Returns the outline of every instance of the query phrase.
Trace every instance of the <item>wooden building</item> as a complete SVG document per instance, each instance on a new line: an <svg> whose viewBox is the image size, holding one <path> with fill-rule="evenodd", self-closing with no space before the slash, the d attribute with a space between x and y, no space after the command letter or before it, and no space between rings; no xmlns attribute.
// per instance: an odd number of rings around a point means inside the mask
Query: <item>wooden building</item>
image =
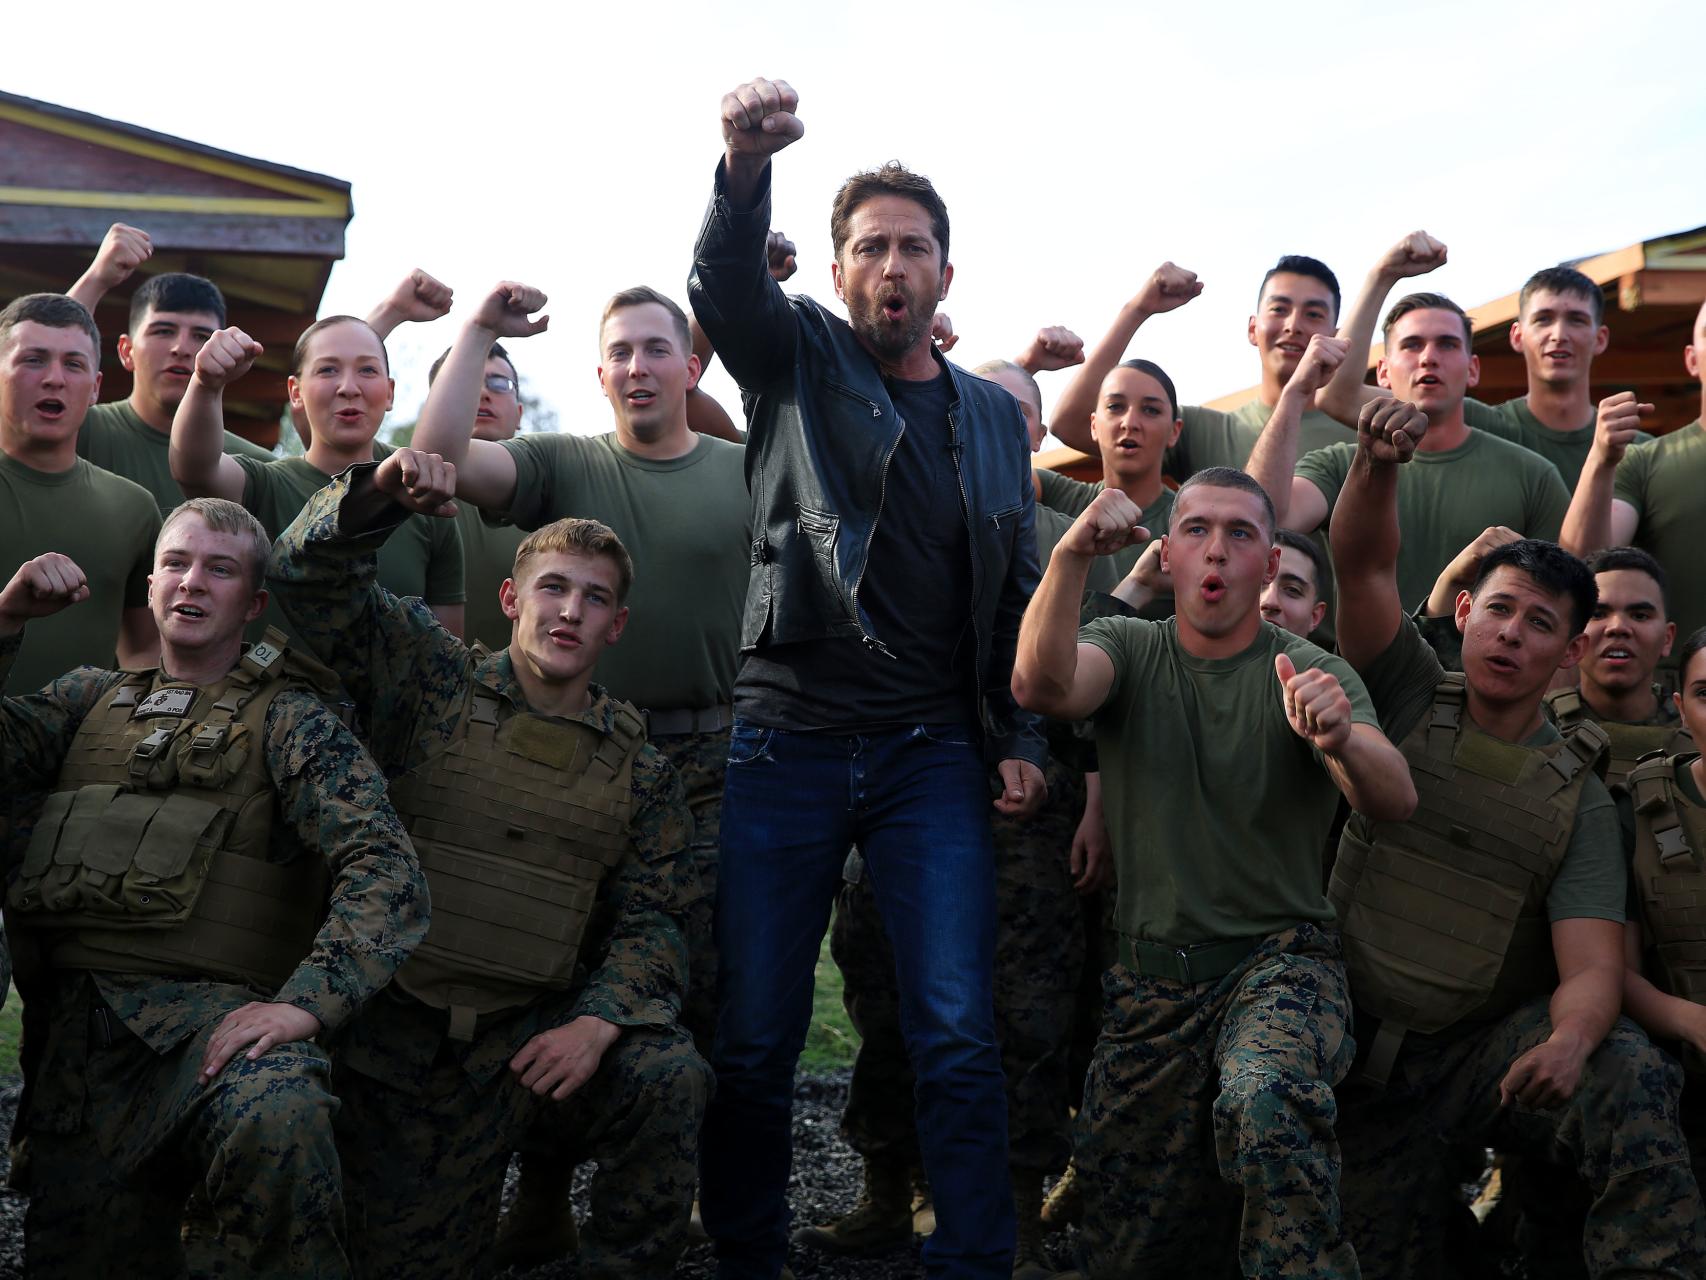
<svg viewBox="0 0 1706 1280"><path fill-rule="evenodd" d="M1692 340L1693 323L1706 297L1706 227L1698 227L1569 263L1601 286L1610 340L1607 350L1592 362L1594 401L1630 389L1656 408L1648 430L1659 435L1692 422L1701 412L1701 385L1686 374L1682 353ZM1480 381L1473 394L1484 402L1497 403L1526 394L1526 369L1522 355L1510 347L1509 328L1518 313L1518 290L1468 310L1475 332L1473 348L1480 359ZM1100 462L1063 447L1038 455L1038 464L1085 479L1099 478ZM1230 411L1257 397L1259 384L1205 402L1208 407ZM1393 295L1428 287L1426 278L1402 282ZM1369 357L1370 382L1382 348L1376 343Z"/></svg>
<svg viewBox="0 0 1706 1280"><path fill-rule="evenodd" d="M116 337L128 328L129 295L147 275L186 270L212 279L226 295L230 320L262 342L267 352L227 399L228 425L269 448L277 441L290 351L299 332L314 320L333 264L345 254L345 229L353 213L348 182L235 154L113 120L0 92L0 301L29 292L65 290L82 274L113 221L139 226L151 235L155 254L132 279L108 296L96 312L104 346L102 399L128 396L131 380L116 356Z"/></svg>

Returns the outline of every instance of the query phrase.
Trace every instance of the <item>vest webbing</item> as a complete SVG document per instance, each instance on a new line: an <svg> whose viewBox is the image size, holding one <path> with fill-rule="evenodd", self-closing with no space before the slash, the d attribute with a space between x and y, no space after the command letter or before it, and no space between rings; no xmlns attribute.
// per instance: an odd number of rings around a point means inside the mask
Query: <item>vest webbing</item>
<svg viewBox="0 0 1706 1280"><path fill-rule="evenodd" d="M1605 768L1605 780L1608 786L1623 785L1640 758L1655 752L1673 755L1695 750L1692 737L1680 722L1665 724L1630 724L1598 719L1576 689L1560 689L1547 694L1546 701L1561 733L1584 722L1595 722L1606 732L1609 742Z"/></svg>
<svg viewBox="0 0 1706 1280"><path fill-rule="evenodd" d="M1666 757L1655 755L1644 760L1630 773L1629 788L1635 807L1636 837L1633 866L1648 945L1657 962L1667 991L1696 1002L1706 1001L1706 860L1706 813L1680 795L1674 781L1676 769L1692 764L1698 753Z"/></svg>
<svg viewBox="0 0 1706 1280"><path fill-rule="evenodd" d="M286 865L267 861L273 828L274 789L265 760L265 723L273 698L289 687L332 688L325 668L287 652L285 636L271 628L224 680L200 688L171 681L158 671L129 673L96 704L79 726L25 852L19 876L8 892L7 923L34 931L50 965L62 968L204 977L278 989L307 955L324 919L328 878L322 860L311 854Z"/></svg>
<svg viewBox="0 0 1706 1280"><path fill-rule="evenodd" d="M1431 711L1401 744L1418 792L1418 806L1409 821L1372 823L1357 813L1345 827L1328 891L1343 932L1348 975L1358 1008L1381 1020L1364 1072L1374 1083L1385 1084L1407 1032L1436 1033L1464 1019L1492 1020L1557 983L1544 899L1567 850L1582 787L1605 746L1605 734L1591 722L1575 727L1559 742L1540 748L1508 743L1464 725L1465 685L1462 673L1450 673L1437 689Z"/></svg>
<svg viewBox="0 0 1706 1280"><path fill-rule="evenodd" d="M452 746L391 784L391 798L413 839L428 881L433 912L427 936L395 977L400 988L433 1007L449 1010L452 1038L471 1039L477 1017L528 1003L544 991L570 989L600 887L629 850L632 762L645 742L643 721L632 706L617 704L612 733L606 734L582 722L513 711L492 688L475 683Z"/></svg>

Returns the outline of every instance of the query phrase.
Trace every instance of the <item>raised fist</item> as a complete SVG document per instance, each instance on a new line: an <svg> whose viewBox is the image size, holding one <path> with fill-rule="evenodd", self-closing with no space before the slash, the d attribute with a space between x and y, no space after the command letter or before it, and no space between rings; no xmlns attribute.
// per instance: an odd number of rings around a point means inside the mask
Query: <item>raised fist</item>
<svg viewBox="0 0 1706 1280"><path fill-rule="evenodd" d="M1311 337L1305 352L1289 382L1289 386L1306 396L1311 396L1324 387L1347 357L1348 342L1330 335L1317 334Z"/></svg>
<svg viewBox="0 0 1706 1280"><path fill-rule="evenodd" d="M1281 686L1285 714L1293 731L1323 753L1331 753L1342 749L1351 736L1352 710L1350 702L1337 678L1322 668L1311 668L1298 673L1290 656L1283 652L1275 655L1275 671Z"/></svg>
<svg viewBox="0 0 1706 1280"><path fill-rule="evenodd" d="M1158 267L1145 282L1135 300L1137 307L1147 315L1161 314L1183 306L1202 292L1203 286L1195 273L1179 267L1169 261Z"/></svg>
<svg viewBox="0 0 1706 1280"><path fill-rule="evenodd" d="M955 332L951 319L946 313L938 311L934 315L931 328L931 338L943 353L950 352L960 339Z"/></svg>
<svg viewBox="0 0 1706 1280"><path fill-rule="evenodd" d="M398 322L426 323L446 315L452 307L453 290L423 270L417 268L402 280L387 297L382 304Z"/></svg>
<svg viewBox="0 0 1706 1280"><path fill-rule="evenodd" d="M1360 449L1366 449L1375 461L1383 463L1403 463L1409 460L1429 426L1424 412L1408 402L1387 398L1377 398L1365 402L1359 414L1358 427L1358 444Z"/></svg>
<svg viewBox="0 0 1706 1280"><path fill-rule="evenodd" d="M529 320L530 313L539 311L546 305L547 295L539 289L515 282L504 281L497 284L481 302L469 323L500 338L516 338L532 336L545 331L549 322L548 315Z"/></svg>
<svg viewBox="0 0 1706 1280"><path fill-rule="evenodd" d="M1109 488L1098 494L1086 511L1079 516L1061 539L1061 545L1078 554L1092 556L1111 555L1131 545L1150 540L1149 531L1142 527L1140 508L1122 491Z"/></svg>
<svg viewBox="0 0 1706 1280"><path fill-rule="evenodd" d="M195 359L195 380L209 391L220 392L230 383L244 376L265 348L239 328L229 327L215 332L200 349Z"/></svg>
<svg viewBox="0 0 1706 1280"><path fill-rule="evenodd" d="M1415 231L1405 237L1387 251L1380 264L1380 273L1395 278L1406 278L1427 274L1444 265L1447 259L1447 246L1424 231Z"/></svg>
<svg viewBox="0 0 1706 1280"><path fill-rule="evenodd" d="M767 238L767 262L769 273L776 282L781 283L790 278L797 270L796 245L782 233L777 231L770 231Z"/></svg>
<svg viewBox="0 0 1706 1280"><path fill-rule="evenodd" d="M1638 401L1636 393L1627 391L1615 394L1601 401L1598 407L1593 448L1608 464L1616 465L1641 429L1640 419L1654 412L1655 405Z"/></svg>
<svg viewBox="0 0 1706 1280"><path fill-rule="evenodd" d="M1040 371L1058 370L1082 364L1085 358L1083 338L1063 326L1048 326L1040 329L1015 363L1033 373Z"/></svg>
<svg viewBox="0 0 1706 1280"><path fill-rule="evenodd" d="M374 475L374 486L408 509L432 516L453 517L458 513L454 501L456 482L456 467L436 454L405 447L394 451L381 462Z"/></svg>
<svg viewBox="0 0 1706 1280"><path fill-rule="evenodd" d="M31 619L48 617L69 606L89 599L89 590L84 572L68 557L59 553L46 553L23 563L0 592L0 625L9 624L13 630Z"/></svg>
<svg viewBox="0 0 1706 1280"><path fill-rule="evenodd" d="M140 265L153 255L151 239L146 231L121 223L114 223L107 232L99 248L91 270L104 288L109 289L128 279Z"/></svg>
<svg viewBox="0 0 1706 1280"><path fill-rule="evenodd" d="M722 131L726 152L731 156L767 158L803 136L804 128L796 113L799 96L786 81L758 78L744 84L723 96L720 109Z"/></svg>

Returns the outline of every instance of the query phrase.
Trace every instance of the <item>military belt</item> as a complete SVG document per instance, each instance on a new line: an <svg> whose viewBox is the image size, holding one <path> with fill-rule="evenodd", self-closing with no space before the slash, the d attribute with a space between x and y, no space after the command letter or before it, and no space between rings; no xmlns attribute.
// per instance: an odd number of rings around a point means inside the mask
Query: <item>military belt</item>
<svg viewBox="0 0 1706 1280"><path fill-rule="evenodd" d="M732 705L723 704L703 709L682 709L648 710L644 712L649 736L667 736L714 732L733 726L734 712Z"/></svg>
<svg viewBox="0 0 1706 1280"><path fill-rule="evenodd" d="M1196 944L1180 948L1120 935L1117 955L1121 964L1146 977L1157 977L1188 984L1216 981L1239 967L1262 940L1260 936Z"/></svg>

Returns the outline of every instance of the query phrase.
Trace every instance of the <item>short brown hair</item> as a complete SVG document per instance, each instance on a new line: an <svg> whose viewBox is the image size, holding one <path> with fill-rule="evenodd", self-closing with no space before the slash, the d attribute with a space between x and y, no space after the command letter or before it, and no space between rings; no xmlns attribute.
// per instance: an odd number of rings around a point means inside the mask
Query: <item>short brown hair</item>
<svg viewBox="0 0 1706 1280"><path fill-rule="evenodd" d="M863 203L880 196L891 195L911 200L923 207L929 216L933 234L938 241L941 264L947 264L949 252L949 219L945 204L927 177L909 170L897 160L891 160L879 168L860 172L846 180L836 195L831 211L831 233L834 252L838 260L849 236L851 217Z"/></svg>
<svg viewBox="0 0 1706 1280"><path fill-rule="evenodd" d="M0 345L4 344L11 330L22 322L34 322L55 329L80 328L90 337L97 369L100 361L101 340L98 328L91 314L80 302L66 295L51 293L35 293L19 297L0 310Z"/></svg>
<svg viewBox="0 0 1706 1280"><path fill-rule="evenodd" d="M517 550L511 574L512 579L519 581L524 564L536 555L548 553L571 553L589 556L602 556L610 560L618 571L617 602L624 602L632 585L634 574L632 558L626 547L610 527L594 519L565 517L534 531L523 540Z"/></svg>
<svg viewBox="0 0 1706 1280"><path fill-rule="evenodd" d="M674 301L654 288L647 286L637 286L617 292L607 301L600 320L601 350L603 327L614 314L622 310L644 305L653 304L663 307L671 316L681 344L683 356L692 354L693 346L688 318L682 308Z"/></svg>
<svg viewBox="0 0 1706 1280"><path fill-rule="evenodd" d="M1436 293L1413 293L1400 298L1387 313L1382 326L1383 341L1389 346L1391 331L1402 317L1413 312L1423 310L1444 310L1457 314L1462 324L1466 346L1473 343L1473 325L1463 308L1444 295Z"/></svg>
<svg viewBox="0 0 1706 1280"><path fill-rule="evenodd" d="M156 540L154 552L156 560L170 529L183 518L193 515L201 519L208 528L215 532L247 536L250 545L244 559L251 586L257 591L263 586L271 551L271 542L264 528L255 516L239 503L215 497L197 497L182 502L166 516Z"/></svg>
<svg viewBox="0 0 1706 1280"><path fill-rule="evenodd" d="M321 331L343 323L353 323L369 329L379 344L387 375L389 375L389 357L384 341L364 319L351 315L334 315L317 320L306 328L296 342L291 359L290 372L293 376L300 377L312 338Z"/></svg>

